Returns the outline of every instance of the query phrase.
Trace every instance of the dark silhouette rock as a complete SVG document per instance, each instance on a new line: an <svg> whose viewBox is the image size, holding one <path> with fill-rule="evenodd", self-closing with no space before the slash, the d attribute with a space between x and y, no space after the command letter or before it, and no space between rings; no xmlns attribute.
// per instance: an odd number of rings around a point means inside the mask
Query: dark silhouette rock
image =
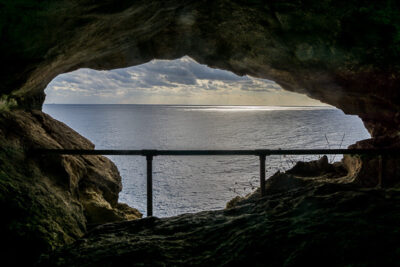
<svg viewBox="0 0 400 267"><path fill-rule="evenodd" d="M308 177L319 176L327 174L335 174L340 177L348 174L341 164L329 164L327 155L326 155L315 161L305 162L300 161L296 163L294 167L286 173L291 174L298 176Z"/></svg>

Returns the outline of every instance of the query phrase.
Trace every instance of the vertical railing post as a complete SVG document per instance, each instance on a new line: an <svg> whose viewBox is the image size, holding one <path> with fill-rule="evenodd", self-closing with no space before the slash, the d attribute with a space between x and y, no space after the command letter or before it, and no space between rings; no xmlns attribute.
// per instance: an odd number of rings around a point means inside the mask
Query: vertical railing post
<svg viewBox="0 0 400 267"><path fill-rule="evenodd" d="M383 163L382 156L381 153L378 157L378 187L382 187L383 177Z"/></svg>
<svg viewBox="0 0 400 267"><path fill-rule="evenodd" d="M259 155L260 163L260 183L261 197L265 196L265 182L266 172L265 168L266 156L265 154L261 154Z"/></svg>
<svg viewBox="0 0 400 267"><path fill-rule="evenodd" d="M152 182L152 167L153 155L146 155L147 169L147 216L153 216L153 201Z"/></svg>

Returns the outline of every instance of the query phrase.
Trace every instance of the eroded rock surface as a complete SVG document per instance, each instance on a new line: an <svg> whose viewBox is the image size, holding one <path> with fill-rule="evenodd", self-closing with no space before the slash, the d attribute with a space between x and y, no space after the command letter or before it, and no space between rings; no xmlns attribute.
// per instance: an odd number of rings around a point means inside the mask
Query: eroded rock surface
<svg viewBox="0 0 400 267"><path fill-rule="evenodd" d="M111 0L93 1L80 0L70 1L8 1L0 3L0 30L1 77L0 92L9 102L17 101L19 107L40 109L44 99L44 88L56 75L85 67L96 69L108 69L125 67L144 63L154 58L171 59L188 55L201 63L228 70L241 75L247 74L276 81L285 89L305 94L342 109L346 113L359 115L373 136L397 136L399 132L400 118L400 11L399 3L395 1L350 1L346 0L292 1L247 1L239 0L197 1L191 0L123 1L116 4Z"/></svg>
<svg viewBox="0 0 400 267"><path fill-rule="evenodd" d="M390 187L400 183L400 155L377 155L373 156L361 155L346 155L343 160L344 166L349 173L347 177L362 186L374 187L378 186L385 187ZM386 137L384 136L360 141L350 146L349 148L360 149L370 149L379 148L383 149L387 148L396 149L400 149L400 137Z"/></svg>
<svg viewBox="0 0 400 267"><path fill-rule="evenodd" d="M159 219L154 217L128 222L106 224L96 228L74 244L64 247L48 257L43 257L40 266L239 266L397 266L400 255L398 248L400 212L400 188L382 189L361 188L343 177L343 168L339 166L327 165L324 158L310 165L303 164L287 173L278 173L269 179L266 186L267 196L261 199L258 192L238 201L225 210L203 212ZM316 176L304 178L304 171L319 165Z"/></svg>
<svg viewBox="0 0 400 267"><path fill-rule="evenodd" d="M3 215L0 224L0 233L3 245L2 263L13 265L22 262L29 265L41 253L72 242L83 235L91 224L95 224L141 218L141 214L136 210L118 202L118 194L122 188L120 175L115 165L109 160L102 156L64 156L34 155L28 153L31 148L50 148L93 149L94 145L89 141L64 124L39 111L28 112L22 111L15 111L11 113L6 112L0 113L0 209Z"/></svg>

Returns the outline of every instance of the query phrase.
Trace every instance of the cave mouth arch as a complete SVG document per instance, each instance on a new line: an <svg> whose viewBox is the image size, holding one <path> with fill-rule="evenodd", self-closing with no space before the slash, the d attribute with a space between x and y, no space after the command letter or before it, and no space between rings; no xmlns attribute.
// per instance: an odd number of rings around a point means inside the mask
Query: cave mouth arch
<svg viewBox="0 0 400 267"><path fill-rule="evenodd" d="M85 69L56 78L46 91L51 102L63 101L72 105L57 105L45 104L43 111L64 122L95 143L97 149L240 149L275 148L342 148L368 136L360 120L354 116L345 116L342 112L301 95L285 91L274 82L246 76L242 77L226 71L209 68L196 62L187 56L173 61L157 60L138 66L110 71L97 71ZM155 209L157 216L171 216L183 213L221 208L232 198L252 192L258 182L257 160L252 157L244 158L185 158L163 157L154 159ZM145 159L113 156L111 160L116 164L121 173L123 185L119 200L145 213ZM278 170L284 171L299 160L311 160L315 157L269 157L268 162L268 177ZM130 93L133 89L135 100L140 92L151 93L142 101L154 101L154 95L160 94L163 99L171 97L164 102L147 102L134 105L118 105L129 102ZM174 94L184 95L191 101L203 93L209 95L201 102L172 102L177 100ZM262 104L254 101L280 94L280 98L275 98L265 106L236 106L238 104ZM233 101L244 97L245 93L253 97L242 103ZM219 98L219 102L203 102ZM284 96L287 103L278 103ZM86 96L83 102L77 102L82 96ZM114 100L107 102L101 102L110 97ZM65 94L51 96L55 92L60 92ZM323 132L319 126L325 123L325 128ZM271 105L284 104L278 108ZM219 104L228 104L233 106L223 106Z"/></svg>
<svg viewBox="0 0 400 267"><path fill-rule="evenodd" d="M379 4L373 2L353 3L286 2L240 1L206 1L170 2L160 1L125 3L117 8L108 1L96 3L88 1L70 5L66 3L48 3L32 8L29 2L11 3L5 6L4 32L2 69L5 82L0 85L1 98L16 103L23 109L40 109L45 99L43 92L49 82L59 74L83 68L102 69L112 69L141 64L155 58L172 59L188 55L203 64L231 71L238 74L273 80L288 90L305 94L341 109L346 113L360 116L373 137L385 136L398 137L400 123L399 88L400 83L398 41L399 37L398 7L392 0ZM24 12L15 12L21 8ZM25 19L18 19L22 14Z"/></svg>

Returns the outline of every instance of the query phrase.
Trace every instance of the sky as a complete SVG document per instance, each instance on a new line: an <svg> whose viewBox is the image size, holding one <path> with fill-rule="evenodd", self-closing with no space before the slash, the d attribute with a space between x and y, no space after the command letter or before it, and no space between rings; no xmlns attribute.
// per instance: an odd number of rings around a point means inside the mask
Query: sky
<svg viewBox="0 0 400 267"><path fill-rule="evenodd" d="M107 71L98 71L90 69L80 69L76 71L59 75L46 88L46 104L174 104L197 105L263 105L302 106L319 106L325 104L304 95L286 91L273 81L246 76L238 76L228 71L210 68L200 64L186 56L175 60L153 60L145 64L126 68Z"/></svg>

